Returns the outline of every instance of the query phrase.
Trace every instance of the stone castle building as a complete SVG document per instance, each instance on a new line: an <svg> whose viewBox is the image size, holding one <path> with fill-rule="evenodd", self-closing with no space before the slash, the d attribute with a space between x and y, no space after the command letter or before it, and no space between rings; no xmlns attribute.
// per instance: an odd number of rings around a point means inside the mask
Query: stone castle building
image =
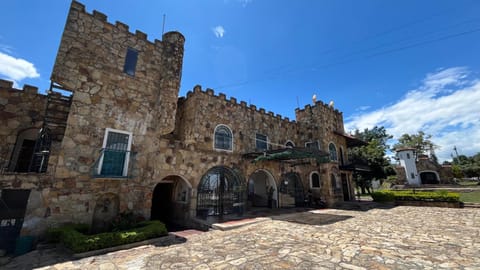
<svg viewBox="0 0 480 270"><path fill-rule="evenodd" d="M178 32L166 32L161 40L149 41L146 34L139 31L131 33L128 26L120 22L109 23L105 14L95 11L89 14L81 3L73 1L68 16L51 77L51 87L46 94L39 94L37 88L27 85L20 89L13 88L12 82L0 80L0 183L2 206L0 225L16 228L17 234L40 235L49 227L65 223L87 223L100 230L119 213L129 211L149 219L160 219L168 223L199 227L210 217L239 214L254 207L288 207L303 206L308 195L332 204L353 198L352 172L347 163L347 148L360 142L344 132L342 112L320 102L297 109L294 121L226 96L196 85L185 97L179 97L185 38Z"/></svg>

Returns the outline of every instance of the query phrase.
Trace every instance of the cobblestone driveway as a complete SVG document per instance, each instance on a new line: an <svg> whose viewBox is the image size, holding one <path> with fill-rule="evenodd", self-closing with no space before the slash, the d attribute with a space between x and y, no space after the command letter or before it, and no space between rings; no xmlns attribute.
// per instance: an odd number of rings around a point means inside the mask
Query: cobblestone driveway
<svg viewBox="0 0 480 270"><path fill-rule="evenodd" d="M368 211L323 210L285 215L272 220L229 231L212 231L190 237L187 242L167 247L146 246L43 267L47 269L442 269L480 269L480 209L457 209L414 207L397 207L390 209L376 209ZM10 267L21 268L21 264L15 267L12 263Z"/></svg>

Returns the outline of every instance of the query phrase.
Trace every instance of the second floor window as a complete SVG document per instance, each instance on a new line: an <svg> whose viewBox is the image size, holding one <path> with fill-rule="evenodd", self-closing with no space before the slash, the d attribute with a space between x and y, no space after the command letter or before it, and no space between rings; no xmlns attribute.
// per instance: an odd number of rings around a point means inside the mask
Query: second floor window
<svg viewBox="0 0 480 270"><path fill-rule="evenodd" d="M268 149L268 138L267 136L262 134L256 133L256 150L263 151Z"/></svg>
<svg viewBox="0 0 480 270"><path fill-rule="evenodd" d="M128 48L127 50L123 72L131 76L134 76L138 57L138 51L132 48Z"/></svg>
<svg viewBox="0 0 480 270"><path fill-rule="evenodd" d="M336 161L338 160L337 156L337 152L335 144L331 143L329 144L329 148L330 160L332 161Z"/></svg>
<svg viewBox="0 0 480 270"><path fill-rule="evenodd" d="M132 134L129 132L111 129L107 127L105 135L103 146L103 150L98 171L99 175L105 176L116 177L126 177L128 172L128 166L129 162L132 139Z"/></svg>
<svg viewBox="0 0 480 270"><path fill-rule="evenodd" d="M214 143L214 147L215 149L232 151L233 149L233 138L231 130L226 126L224 125L220 125L216 127L214 136L215 138Z"/></svg>
<svg viewBox="0 0 480 270"><path fill-rule="evenodd" d="M305 143L305 148L310 150L314 150L316 151L320 150L319 144L318 141L313 141L315 142L309 142Z"/></svg>

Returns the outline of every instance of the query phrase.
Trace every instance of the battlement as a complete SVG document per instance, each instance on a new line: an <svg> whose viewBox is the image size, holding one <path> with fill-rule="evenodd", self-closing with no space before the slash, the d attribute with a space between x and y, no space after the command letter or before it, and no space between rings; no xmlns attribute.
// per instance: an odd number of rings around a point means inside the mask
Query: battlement
<svg viewBox="0 0 480 270"><path fill-rule="evenodd" d="M314 105L313 106L309 104L305 105L303 109L298 108L296 109L295 110L296 113L301 113L305 112L319 109L324 110L330 111L337 114L342 114L342 112L341 112L333 107L333 106L326 104L321 101L316 101Z"/></svg>
<svg viewBox="0 0 480 270"><path fill-rule="evenodd" d="M108 16L103 13L93 9L92 13L88 13L86 10L85 5L77 1L72 1L70 9L70 13L73 14L76 12L79 12L90 16L96 20L104 23L107 28L116 28L120 31L127 33L131 36L134 36L136 39L144 41L152 46L161 47L165 43L176 43L180 42L182 45L185 41L184 36L180 33L176 31L167 32L162 35L162 40L155 39L152 41L148 40L148 35L140 30L135 30L135 32L130 32L128 25L120 21L116 21L115 24L108 22Z"/></svg>
<svg viewBox="0 0 480 270"><path fill-rule="evenodd" d="M207 88L206 90L202 90L202 88L200 85L196 85L193 89L193 91L189 91L186 96L187 100L193 97L198 94L210 96L215 98L222 102L233 104L234 106L238 106L245 109L264 115L276 120L280 121L284 121L290 123L295 123L295 120L291 121L288 117L284 117L271 111L266 112L265 108L259 108L255 105L251 104L247 107L247 102L243 101L238 102L235 97L230 97L230 99L227 99L226 94L222 93L218 93L216 96L213 89Z"/></svg>
<svg viewBox="0 0 480 270"><path fill-rule="evenodd" d="M39 94L38 91L38 87L33 86L26 84L24 85L22 89L18 89L13 87L14 83L15 82L11 81L0 79L0 90L23 91L22 92L22 93L29 94Z"/></svg>

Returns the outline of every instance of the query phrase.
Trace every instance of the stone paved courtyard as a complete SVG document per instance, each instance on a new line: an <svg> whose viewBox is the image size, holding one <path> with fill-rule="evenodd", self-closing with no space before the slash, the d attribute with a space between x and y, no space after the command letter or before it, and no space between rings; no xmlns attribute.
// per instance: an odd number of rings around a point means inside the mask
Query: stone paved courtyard
<svg viewBox="0 0 480 270"><path fill-rule="evenodd" d="M271 220L228 231L220 231L216 230L187 237L187 242L165 247L145 246L72 261L68 260L55 264L55 260L61 260L61 255L33 252L17 258L4 268L9 269L24 269L41 266L45 269L480 269L480 209L458 209L415 207L397 207L389 209L373 209L369 211L352 211L331 209L289 214L275 217Z"/></svg>

